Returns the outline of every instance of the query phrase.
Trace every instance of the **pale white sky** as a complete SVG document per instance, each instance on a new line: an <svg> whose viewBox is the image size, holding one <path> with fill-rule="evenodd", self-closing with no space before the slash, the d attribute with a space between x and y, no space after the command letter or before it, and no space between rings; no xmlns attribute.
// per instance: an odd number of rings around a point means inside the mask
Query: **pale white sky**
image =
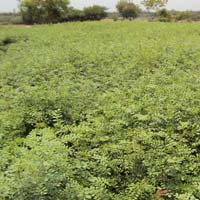
<svg viewBox="0 0 200 200"><path fill-rule="evenodd" d="M167 7L168 9L183 10L193 10L200 11L200 0L169 0ZM119 0L71 0L71 5L77 8L82 8L86 6L92 5L94 4L103 5L110 9L110 10L114 10L115 8L115 6L118 1ZM17 0L0 0L0 12L11 11L17 8ZM134 0L135 3L139 4L140 2L140 0Z"/></svg>

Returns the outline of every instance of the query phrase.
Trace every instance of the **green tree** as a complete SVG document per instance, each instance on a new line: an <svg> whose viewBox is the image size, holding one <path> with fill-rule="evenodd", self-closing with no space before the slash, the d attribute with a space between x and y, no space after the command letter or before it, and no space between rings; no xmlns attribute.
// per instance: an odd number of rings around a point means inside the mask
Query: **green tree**
<svg viewBox="0 0 200 200"><path fill-rule="evenodd" d="M167 0L143 0L143 5L148 9L156 9L160 7L162 7L169 1Z"/></svg>
<svg viewBox="0 0 200 200"><path fill-rule="evenodd" d="M123 12L123 8L128 4L128 1L126 0L120 0L116 6L117 9L119 13L122 13Z"/></svg>
<svg viewBox="0 0 200 200"><path fill-rule="evenodd" d="M122 17L127 18L136 18L138 15L140 11L139 7L133 3L125 0L121 0L123 1L119 1L116 7L118 11L121 15Z"/></svg>
<svg viewBox="0 0 200 200"><path fill-rule="evenodd" d="M171 21L172 17L171 13L166 9L164 8L165 9L161 9L156 12L156 17L160 20L158 21L167 22Z"/></svg>
<svg viewBox="0 0 200 200"><path fill-rule="evenodd" d="M84 12L81 10L72 8L70 9L69 10L69 11L67 15L67 16L64 21L83 21L84 19Z"/></svg>
<svg viewBox="0 0 200 200"><path fill-rule="evenodd" d="M84 15L86 20L99 20L105 18L107 16L106 9L105 7L97 5L93 5L95 6L92 6L84 8Z"/></svg>
<svg viewBox="0 0 200 200"><path fill-rule="evenodd" d="M65 15L68 9L69 0L22 0L20 3L20 9L23 19L24 22L29 24L38 23L52 23L59 22L63 15Z"/></svg>

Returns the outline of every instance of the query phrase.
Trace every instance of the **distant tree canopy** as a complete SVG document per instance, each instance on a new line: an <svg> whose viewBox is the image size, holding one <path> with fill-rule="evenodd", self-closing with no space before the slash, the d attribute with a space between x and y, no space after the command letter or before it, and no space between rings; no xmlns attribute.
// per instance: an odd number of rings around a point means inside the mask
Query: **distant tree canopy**
<svg viewBox="0 0 200 200"><path fill-rule="evenodd" d="M129 1L125 0L120 0L122 1L119 1L116 7L119 13L120 13L122 17L127 18L136 18L138 15L140 11L139 7L133 3Z"/></svg>
<svg viewBox="0 0 200 200"><path fill-rule="evenodd" d="M120 0L116 6L117 9L119 13L122 13L124 8L129 2L125 0Z"/></svg>
<svg viewBox="0 0 200 200"><path fill-rule="evenodd" d="M172 16L171 12L164 8L159 10L156 12L156 17L158 21L163 22L169 22L173 20L172 17Z"/></svg>
<svg viewBox="0 0 200 200"><path fill-rule="evenodd" d="M53 23L67 21L74 21L95 20L99 20L106 17L107 16L106 9L105 7L97 5L92 6L84 8L84 10L80 10L69 7L69 0L21 0L20 3L20 9L24 23L30 24L39 23Z"/></svg>
<svg viewBox="0 0 200 200"><path fill-rule="evenodd" d="M83 11L78 9L70 8L69 11L65 17L65 18L62 19L62 21L84 21L84 13Z"/></svg>
<svg viewBox="0 0 200 200"><path fill-rule="evenodd" d="M143 0L142 2L144 6L148 9L156 9L165 5L168 1L169 0Z"/></svg>
<svg viewBox="0 0 200 200"><path fill-rule="evenodd" d="M105 7L97 5L93 5L95 6L92 6L84 8L83 13L84 11L84 16L86 20L99 20L106 17L107 16L106 9Z"/></svg>
<svg viewBox="0 0 200 200"><path fill-rule="evenodd" d="M20 1L20 9L24 22L29 24L38 23L52 23L60 21L60 20L66 13L68 9L69 0L24 0Z"/></svg>
<svg viewBox="0 0 200 200"><path fill-rule="evenodd" d="M166 9L161 9L157 11L156 14L157 17L169 18L170 16L170 12Z"/></svg>

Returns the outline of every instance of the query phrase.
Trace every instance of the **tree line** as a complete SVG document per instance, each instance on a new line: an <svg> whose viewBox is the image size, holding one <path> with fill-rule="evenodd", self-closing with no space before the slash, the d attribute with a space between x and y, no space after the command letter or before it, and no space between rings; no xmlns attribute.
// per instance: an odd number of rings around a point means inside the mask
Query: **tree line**
<svg viewBox="0 0 200 200"><path fill-rule="evenodd" d="M28 24L32 24L39 23L39 24L46 23L55 23L69 21L75 21L96 20L100 20L106 17L108 13L106 7L98 5L94 5L92 6L86 7L82 10L76 9L69 6L70 2L69 0L21 0L19 4L20 10L22 17L24 23ZM133 1L127 0L120 0L116 6L118 12L121 17L126 18L133 19L137 17L141 11L138 5L136 5ZM156 8L164 5L168 1L164 0L143 0L144 6L148 9L156 9Z"/></svg>

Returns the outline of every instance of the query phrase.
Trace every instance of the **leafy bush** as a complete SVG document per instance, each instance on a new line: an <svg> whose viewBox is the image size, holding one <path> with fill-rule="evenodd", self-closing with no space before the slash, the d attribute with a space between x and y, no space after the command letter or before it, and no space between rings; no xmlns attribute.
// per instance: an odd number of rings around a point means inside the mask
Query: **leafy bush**
<svg viewBox="0 0 200 200"><path fill-rule="evenodd" d="M108 18L113 20L114 21L118 21L120 16L119 15L118 13L112 13L108 15Z"/></svg>
<svg viewBox="0 0 200 200"><path fill-rule="evenodd" d="M73 9L70 9L66 17L64 17L61 21L65 22L66 21L84 21L85 19L84 12L81 10L75 9L71 8Z"/></svg>
<svg viewBox="0 0 200 200"><path fill-rule="evenodd" d="M187 11L168 11L168 12L170 16L170 20L177 21L189 21L187 22L196 21L200 21L200 14L199 12Z"/></svg>
<svg viewBox="0 0 200 200"><path fill-rule="evenodd" d="M119 1L116 7L117 7L118 12L120 13L122 17L131 19L132 18L136 18L138 15L140 11L139 7L134 4L135 3L129 3L131 2L127 1L121 0L123 1Z"/></svg>
<svg viewBox="0 0 200 200"><path fill-rule="evenodd" d="M105 11L106 11L106 8L102 6L96 5L93 6L84 8L84 18L87 20L100 20L106 17L107 15Z"/></svg>
<svg viewBox="0 0 200 200"><path fill-rule="evenodd" d="M17 200L37 199L54 200L86 200L154 200L158 199L169 200L183 200L200 199L200 163L199 159L200 149L200 100L199 64L200 60L199 23L188 24L135 22L106 22L95 22L73 23L25 27L1 27L0 38L0 47L6 51L0 51L0 199Z"/></svg>
<svg viewBox="0 0 200 200"><path fill-rule="evenodd" d="M172 19L171 13L169 11L165 9L161 9L156 12L156 18L159 20L157 21L164 22L170 22Z"/></svg>
<svg viewBox="0 0 200 200"><path fill-rule="evenodd" d="M176 21L189 21L187 22L195 21L199 21L200 19L200 14L197 12L186 11L184 12L174 12L173 14Z"/></svg>
<svg viewBox="0 0 200 200"><path fill-rule="evenodd" d="M65 13L67 12L68 8L69 1L67 0L44 0L46 1L40 0L22 0L20 3L20 9L24 23L32 24L37 23L52 23L59 22Z"/></svg>

